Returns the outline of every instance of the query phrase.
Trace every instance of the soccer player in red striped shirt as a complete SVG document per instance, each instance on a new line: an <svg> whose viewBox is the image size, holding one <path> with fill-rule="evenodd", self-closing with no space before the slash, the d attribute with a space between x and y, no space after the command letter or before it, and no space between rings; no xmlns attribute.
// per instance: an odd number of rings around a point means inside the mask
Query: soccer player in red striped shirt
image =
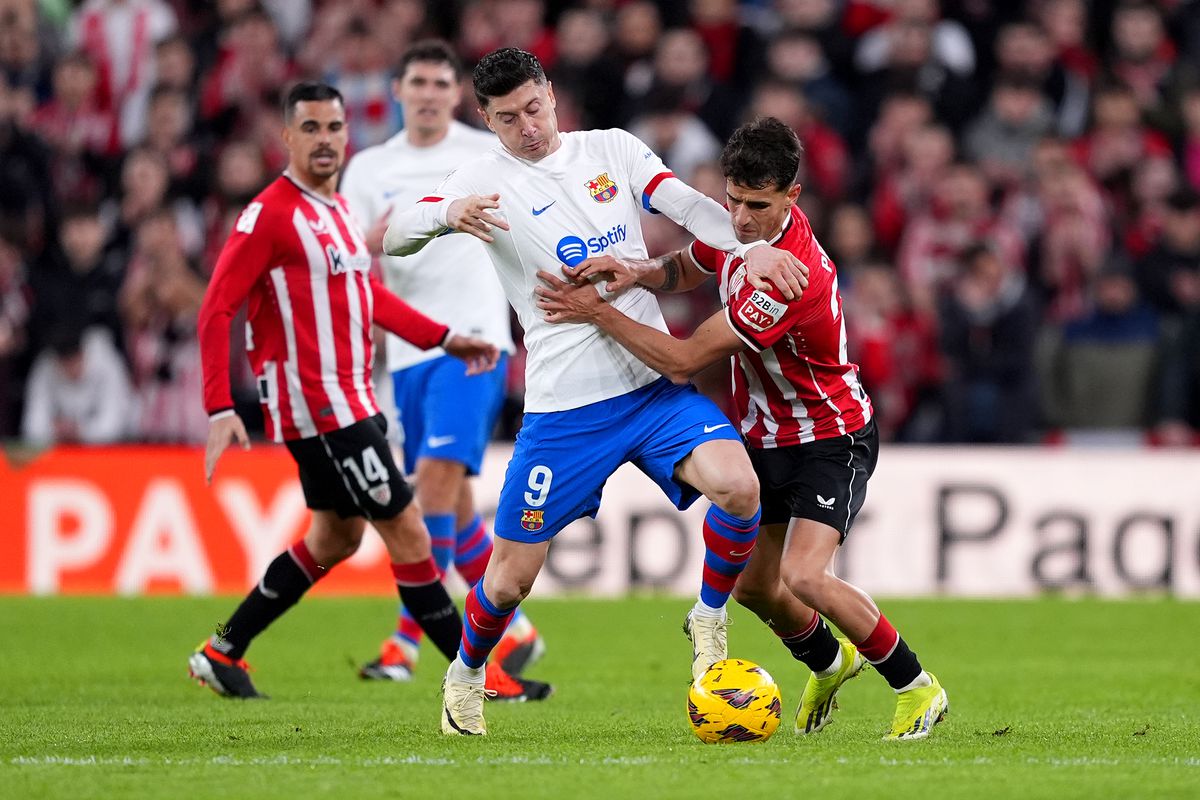
<svg viewBox="0 0 1200 800"><path fill-rule="evenodd" d="M796 716L797 732L814 733L828 724L838 689L870 662L899 695L888 739L924 739L948 709L946 694L866 593L833 574L833 558L864 501L866 485L877 461L878 439L870 401L846 355L846 333L836 271L795 202L802 187L795 183L802 150L794 131L775 118L764 118L738 128L722 154L729 212L739 241L765 240L791 252L810 268L809 284L801 297L789 302L775 288L759 289L747 283L742 259L696 242L686 249L652 260L632 261L601 257L564 269L572 284L543 271L539 305L552 322L592 322L661 374L679 383L722 358L734 357L734 396L741 427L761 488L762 522L758 545L734 589L734 597L770 625L790 652L812 670ZM606 278L609 293L637 284L665 291L689 290L716 274L725 307L703 323L691 337L683 341L626 317L602 299L587 279ZM836 639L822 617L830 619L849 640Z"/></svg>
<svg viewBox="0 0 1200 800"><path fill-rule="evenodd" d="M312 521L307 534L275 559L223 628L189 658L191 675L223 696L261 697L246 674L243 654L253 639L296 602L327 571L356 551L369 519L387 546L400 597L447 658L455 657L461 634L460 616L441 583L426 530L408 485L393 460L371 382L373 322L423 349L441 346L477 372L493 368L499 355L496 347L482 340L457 334L413 309L383 287L370 271L372 261L363 234L335 189L348 142L344 108L338 90L322 83L301 83L286 98L284 140L289 153L289 168L242 211L217 263L199 315L198 328L204 372L204 402L211 419L205 464L208 481L223 451L234 442L249 447L244 425L233 409L229 383L230 324L239 306L248 301L247 350L258 384L268 437L287 446L295 460Z"/></svg>

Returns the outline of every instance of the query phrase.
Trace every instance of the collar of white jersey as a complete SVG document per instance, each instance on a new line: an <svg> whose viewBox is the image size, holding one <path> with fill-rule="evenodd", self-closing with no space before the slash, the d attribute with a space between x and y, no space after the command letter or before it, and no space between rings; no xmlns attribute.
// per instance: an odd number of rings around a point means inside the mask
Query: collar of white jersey
<svg viewBox="0 0 1200 800"><path fill-rule="evenodd" d="M338 208L337 201L332 198L327 198L317 193L309 187L304 184L292 175L289 170L285 170L282 175L296 186L302 193L332 208Z"/></svg>

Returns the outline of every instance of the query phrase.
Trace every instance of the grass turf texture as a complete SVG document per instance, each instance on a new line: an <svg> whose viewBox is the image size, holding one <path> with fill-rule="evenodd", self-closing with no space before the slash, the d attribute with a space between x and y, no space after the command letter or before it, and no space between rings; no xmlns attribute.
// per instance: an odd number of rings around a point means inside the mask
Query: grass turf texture
<svg viewBox="0 0 1200 800"><path fill-rule="evenodd" d="M0 786L5 797L522 797L854 797L931 796L941 798L1200 797L1200 604L1155 600L1123 602L1047 600L1020 602L921 601L884 603L890 617L948 689L952 714L925 742L881 743L895 699L878 674L868 671L845 687L835 724L813 738L792 735L790 721L807 673L742 609L732 610L731 654L766 665L781 685L785 703L784 725L766 744L706 746L691 736L685 714L689 651L679 628L688 603L661 599L540 601L527 604L550 649L530 674L556 682L559 693L544 704L488 705L489 738L447 738L438 732L438 688L445 662L427 645L414 684L360 682L352 666L372 654L394 610L386 599L314 599L303 602L257 642L249 654L257 685L274 699L260 703L224 700L186 680L186 656L200 638L233 608L233 599L0 598L5 643L0 652Z"/></svg>

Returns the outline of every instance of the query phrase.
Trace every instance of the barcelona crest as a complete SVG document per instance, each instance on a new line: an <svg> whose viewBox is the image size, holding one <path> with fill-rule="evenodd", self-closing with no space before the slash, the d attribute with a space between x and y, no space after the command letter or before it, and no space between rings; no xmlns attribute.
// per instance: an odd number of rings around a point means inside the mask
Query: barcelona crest
<svg viewBox="0 0 1200 800"><path fill-rule="evenodd" d="M524 509L522 512L521 527L528 531L536 531L542 529L544 522L544 510L536 510Z"/></svg>
<svg viewBox="0 0 1200 800"><path fill-rule="evenodd" d="M618 192L618 187L608 176L607 172L600 174L595 178L586 182L586 186L591 194L593 200L599 203L607 203L613 200L616 196Z"/></svg>

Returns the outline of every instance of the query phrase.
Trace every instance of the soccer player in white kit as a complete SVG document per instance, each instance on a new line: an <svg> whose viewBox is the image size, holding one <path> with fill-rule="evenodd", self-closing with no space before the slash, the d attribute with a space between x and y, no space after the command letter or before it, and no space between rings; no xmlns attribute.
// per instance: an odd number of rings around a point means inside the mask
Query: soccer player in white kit
<svg viewBox="0 0 1200 800"><path fill-rule="evenodd" d="M500 139L500 146L460 167L420 203L394 216L383 241L385 253L408 256L447 231L467 232L485 241L504 290L523 324L528 352L526 415L502 489L495 526L495 550L482 580L466 598L462 644L443 684L442 731L447 734L483 735L484 663L543 565L551 538L571 521L597 512L604 482L623 462L634 462L683 510L702 494L713 502L704 522L705 559L700 596L684 623L693 644L693 678L726 656L725 604L753 549L759 523L758 483L737 432L719 410L692 387L672 385L592 325L549 325L535 305L536 272L603 254L645 259L646 250L637 217L641 209L663 212L704 242L746 258L750 282L767 286L766 275L791 299L807 282L807 269L792 255L761 242L739 243L723 207L677 180L651 150L624 130L558 133L553 90L536 58L528 52L506 47L484 56L474 71L474 88L483 118ZM665 332L666 327L653 294L636 286L611 301L626 314Z"/></svg>
<svg viewBox="0 0 1200 800"><path fill-rule="evenodd" d="M416 496L431 538L434 559L444 574L452 564L469 587L478 582L491 555L492 540L475 505L468 476L478 475L486 447L504 398L506 357L513 351L508 304L481 242L469 236L447 237L407 259L382 256L385 285L409 303L446 322L457 332L468 333L496 345L503 353L495 371L469 376L461 363L438 348L423 351L392 335L387 336L387 364L403 439L404 467L415 478ZM498 144L495 136L455 121L453 115L461 99L462 63L448 42L425 39L408 47L397 64L393 92L403 109L404 128L385 143L361 151L347 165L340 190L356 217L369 228L368 245L379 256L386 221L392 208L412 206L460 163L476 158ZM514 701L543 699L550 692L548 684L510 679L504 672L518 674L543 651L542 640L523 614L517 615L491 660L503 668L489 676L487 687L499 699ZM363 678L407 681L416 667L422 630L401 604L395 632L382 642L379 657L359 669Z"/></svg>

